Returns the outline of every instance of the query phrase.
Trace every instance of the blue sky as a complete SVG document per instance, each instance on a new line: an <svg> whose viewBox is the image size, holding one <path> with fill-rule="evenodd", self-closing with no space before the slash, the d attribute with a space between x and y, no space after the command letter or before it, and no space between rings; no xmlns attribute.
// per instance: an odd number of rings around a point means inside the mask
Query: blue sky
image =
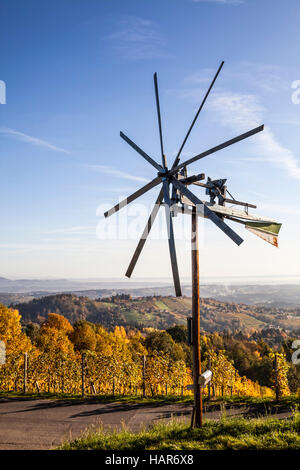
<svg viewBox="0 0 300 470"><path fill-rule="evenodd" d="M300 228L300 144L299 140L300 106L292 102L292 83L300 78L300 67L298 50L300 5L298 0L193 0L43 0L0 0L1 80L6 83L6 104L0 104L1 180L2 196L0 200L2 223L0 238L1 275L24 277L123 277L137 242L133 234L120 240L100 240L96 232L103 225L102 208L111 206L155 176L155 170L118 137L121 129L147 152L159 161L159 142L153 86L153 72L158 72L165 148L168 161L172 160L221 61L226 62L183 152L184 160L262 123L266 126L265 132L191 165L191 172L203 173L214 178L228 178L228 188L236 198L257 204L256 214L272 217L283 223L278 250L237 226L236 230L246 241L238 248L209 222L201 223L202 232L200 262L204 276L300 275L300 255L298 243ZM135 277L169 277L170 273L167 242L153 238L147 244L136 268ZM190 271L189 241L178 236L177 247L181 275L187 277ZM139 200L150 210L158 192L157 187ZM112 217L107 222L112 228L123 221ZM145 214L136 221L142 231ZM163 225L163 213L156 225ZM181 223L178 217L175 228Z"/></svg>

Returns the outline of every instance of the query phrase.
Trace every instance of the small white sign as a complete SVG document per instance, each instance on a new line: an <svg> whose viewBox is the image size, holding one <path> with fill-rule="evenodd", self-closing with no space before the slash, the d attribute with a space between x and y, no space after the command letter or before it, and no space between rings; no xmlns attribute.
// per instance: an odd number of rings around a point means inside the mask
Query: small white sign
<svg viewBox="0 0 300 470"><path fill-rule="evenodd" d="M211 381L212 377L212 372L209 370L206 371L200 375L199 380L199 384L201 387L205 387Z"/></svg>

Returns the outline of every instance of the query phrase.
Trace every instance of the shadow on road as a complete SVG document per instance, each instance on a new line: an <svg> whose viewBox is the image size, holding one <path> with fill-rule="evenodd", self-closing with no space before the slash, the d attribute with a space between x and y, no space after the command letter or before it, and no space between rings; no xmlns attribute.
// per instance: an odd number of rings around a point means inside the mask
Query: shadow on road
<svg viewBox="0 0 300 470"><path fill-rule="evenodd" d="M0 415L7 414L23 413L59 408L76 407L89 406L93 405L92 409L81 411L70 416L71 418L84 417L113 413L119 413L123 412L136 411L140 409L154 409L154 411L164 406L168 405L173 406L168 403L158 402L160 403L128 403L114 402L110 404L92 399L94 400L74 400L64 399L56 400L32 400L31 398L32 404L21 409L10 411L0 412ZM0 403L21 401L19 402L27 402L31 400L25 397L17 398L0 399ZM185 407L190 406L185 404L176 404L177 407L181 406Z"/></svg>

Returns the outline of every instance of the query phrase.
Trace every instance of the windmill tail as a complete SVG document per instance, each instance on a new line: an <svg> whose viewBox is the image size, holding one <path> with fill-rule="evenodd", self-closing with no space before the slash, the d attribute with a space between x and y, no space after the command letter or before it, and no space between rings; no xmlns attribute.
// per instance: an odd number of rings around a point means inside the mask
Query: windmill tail
<svg viewBox="0 0 300 470"><path fill-rule="evenodd" d="M281 226L281 224L277 223L271 223L247 222L244 227L257 236L261 238L276 247L278 247L278 236Z"/></svg>

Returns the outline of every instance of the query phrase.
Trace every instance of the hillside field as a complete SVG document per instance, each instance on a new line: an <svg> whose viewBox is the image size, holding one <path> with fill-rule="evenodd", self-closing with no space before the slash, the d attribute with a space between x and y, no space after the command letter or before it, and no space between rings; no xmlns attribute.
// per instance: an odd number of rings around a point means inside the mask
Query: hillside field
<svg viewBox="0 0 300 470"><path fill-rule="evenodd" d="M191 315L191 297L176 298L171 296L164 297L156 296L131 298L131 295L120 295L104 298L92 299L88 297L71 294L57 294L34 299L27 302L13 304L21 314L23 322L43 322L49 313L57 313L63 315L72 323L82 319L111 328L117 325L128 326L140 328L153 328L164 329L177 324L185 325L187 317ZM223 302L208 298L201 298L201 326L204 331L212 332L216 331L220 332L227 329L231 331L260 330L275 326L288 332L300 330L300 308L269 307L258 305L239 304L232 302Z"/></svg>

